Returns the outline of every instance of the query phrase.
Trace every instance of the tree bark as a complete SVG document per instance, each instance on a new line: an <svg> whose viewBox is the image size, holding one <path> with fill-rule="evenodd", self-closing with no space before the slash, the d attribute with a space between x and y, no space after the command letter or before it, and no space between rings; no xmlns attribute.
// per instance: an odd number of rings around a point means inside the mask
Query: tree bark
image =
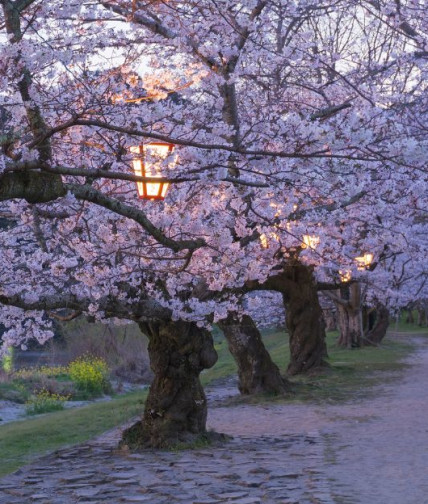
<svg viewBox="0 0 428 504"><path fill-rule="evenodd" d="M0 175L0 201L15 199L24 199L30 203L43 203L55 200L66 195L66 190L62 182L60 175L49 174L40 172L26 171L13 173L5 173Z"/></svg>
<svg viewBox="0 0 428 504"><path fill-rule="evenodd" d="M297 258L291 258L276 275L272 275L264 282L248 281L245 286L251 290L272 290L282 293L286 316L286 323L289 336L290 362L287 372L291 375L309 372L316 372L318 369L329 366L325 360L327 356L327 349L325 341L325 326L321 306L319 301L316 282L313 276L312 268L300 263Z"/></svg>
<svg viewBox="0 0 428 504"><path fill-rule="evenodd" d="M331 309L324 308L323 311L323 315L325 326L325 330L328 331L333 331L337 330L337 313L335 312Z"/></svg>
<svg viewBox="0 0 428 504"><path fill-rule="evenodd" d="M151 366L154 376L145 407L143 418L123 433L122 443L133 449L146 447L155 448L168 448L180 443L190 443L206 433L207 404L205 394L199 379L199 375L203 369L207 369L213 366L217 360L217 356L211 335L206 329L200 328L194 323L181 321L171 321L159 323L141 323L140 328L149 338L148 348Z"/></svg>
<svg viewBox="0 0 428 504"><path fill-rule="evenodd" d="M292 270L288 274L287 288L283 290L283 298L286 311L286 323L289 335L290 361L287 371L289 375L311 372L328 365L324 359L327 355L325 339L325 328L322 310L319 302L316 284L311 269L297 262L292 264Z"/></svg>
<svg viewBox="0 0 428 504"><path fill-rule="evenodd" d="M338 346L348 348L353 348L361 346L363 335L363 325L361 299L361 288L358 282L348 285L344 285L338 292L336 298L336 304L338 311L338 323L340 334L337 342Z"/></svg>
<svg viewBox="0 0 428 504"><path fill-rule="evenodd" d="M287 380L281 377L279 369L270 356L263 343L260 333L251 317L244 315L241 320L234 314L230 314L227 318L219 322L219 327L223 332L228 342L229 349L237 364L239 381L238 386L241 394L256 394L261 393L280 394L284 394L290 391L291 385Z"/></svg>
<svg viewBox="0 0 428 504"><path fill-rule="evenodd" d="M425 309L419 308L417 310L418 315L417 316L417 325L421 327L425 325L426 325L426 314L424 310Z"/></svg>
<svg viewBox="0 0 428 504"><path fill-rule="evenodd" d="M428 325L428 300L426 299L422 299L417 301L416 305L417 313L417 325L421 327L426 326Z"/></svg>
<svg viewBox="0 0 428 504"><path fill-rule="evenodd" d="M362 341L364 345L372 346L376 346L380 344L386 334L389 323L389 312L387 308L383 305L379 303L376 307L375 311L376 317L374 325L364 336Z"/></svg>

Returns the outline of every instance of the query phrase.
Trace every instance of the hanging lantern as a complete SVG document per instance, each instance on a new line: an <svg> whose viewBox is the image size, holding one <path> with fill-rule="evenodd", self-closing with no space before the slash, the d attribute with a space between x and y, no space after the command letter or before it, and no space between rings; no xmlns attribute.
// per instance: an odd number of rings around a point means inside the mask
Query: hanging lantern
<svg viewBox="0 0 428 504"><path fill-rule="evenodd" d="M169 143L161 142L154 142L152 143L130 147L131 153L138 154L132 161L134 172L136 176L156 178L163 178L160 170L162 161L173 151L174 145ZM140 199L163 200L169 187L169 183L161 181L157 182L152 181L148 182L137 182L137 191Z"/></svg>
<svg viewBox="0 0 428 504"><path fill-rule="evenodd" d="M362 256L354 258L357 264L357 269L361 271L368 269L373 261L374 257L374 255L370 253L366 253Z"/></svg>
<svg viewBox="0 0 428 504"><path fill-rule="evenodd" d="M373 262L374 256L372 253L365 253L364 255L354 258L357 265L357 270L360 271L368 270ZM341 282L348 282L351 280L352 276L351 270L344 270L346 271L339 270L339 274Z"/></svg>
<svg viewBox="0 0 428 504"><path fill-rule="evenodd" d="M352 277L352 275L351 270L339 270L339 274L340 280L341 282L346 283L350 281Z"/></svg>

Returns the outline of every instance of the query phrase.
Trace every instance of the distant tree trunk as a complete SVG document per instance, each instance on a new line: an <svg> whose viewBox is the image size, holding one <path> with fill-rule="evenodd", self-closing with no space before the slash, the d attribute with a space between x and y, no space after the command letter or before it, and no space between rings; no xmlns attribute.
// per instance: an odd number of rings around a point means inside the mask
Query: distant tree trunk
<svg viewBox="0 0 428 504"><path fill-rule="evenodd" d="M364 345L371 345L376 346L380 344L386 334L389 323L389 310L383 305L379 303L376 307L375 312L376 317L375 319L374 326L368 330L364 336L362 341Z"/></svg>
<svg viewBox="0 0 428 504"><path fill-rule="evenodd" d="M323 317L326 331L333 331L337 329L337 313L333 311L334 310L328 308L324 308L323 311Z"/></svg>
<svg viewBox="0 0 428 504"><path fill-rule="evenodd" d="M417 301L416 305L418 317L417 318L417 325L421 327L423 326L427 326L428 324L428 301L427 299L423 299Z"/></svg>
<svg viewBox="0 0 428 504"><path fill-rule="evenodd" d="M122 443L132 448L145 447L160 448L173 446L179 442L189 442L206 433L207 406L205 394L199 379L199 375L203 369L208 369L216 363L217 356L211 335L206 329L200 328L194 323L181 321L171 321L159 323L140 324L140 328L149 338L148 350L154 377L145 406L143 419L123 432Z"/></svg>
<svg viewBox="0 0 428 504"><path fill-rule="evenodd" d="M338 314L339 337L337 342L338 346L349 348L358 347L362 345L363 331L362 304L361 303L361 288L359 282L349 284L345 284L342 288L338 290L336 294L330 293L328 294L336 303Z"/></svg>
<svg viewBox="0 0 428 504"><path fill-rule="evenodd" d="M407 309L406 307L407 312L407 316L405 320L406 323L410 324L414 324L415 322L413 314L413 305L410 305Z"/></svg>
<svg viewBox="0 0 428 504"><path fill-rule="evenodd" d="M286 314L286 323L289 335L290 361L287 372L291 375L308 372L327 365L324 359L327 355L325 339L325 328L322 311L319 301L316 285L311 269L295 261L290 267L289 276L286 289L282 292Z"/></svg>
<svg viewBox="0 0 428 504"><path fill-rule="evenodd" d="M283 394L290 391L291 384L287 380L282 378L278 368L271 358L263 343L260 333L250 316L244 315L240 321L236 314L229 314L227 318L219 322L219 327L223 332L228 342L229 349L236 362L238 367L239 387L241 394L253 394L262 393Z"/></svg>
<svg viewBox="0 0 428 504"><path fill-rule="evenodd" d="M255 281L246 282L246 287L253 290L270 290L282 293L286 316L286 324L289 335L290 361L287 372L291 375L315 371L319 368L329 366L324 359L328 356L325 340L325 326L318 296L317 287L311 268L300 263L297 258L291 258L277 274L271 276L261 284Z"/></svg>

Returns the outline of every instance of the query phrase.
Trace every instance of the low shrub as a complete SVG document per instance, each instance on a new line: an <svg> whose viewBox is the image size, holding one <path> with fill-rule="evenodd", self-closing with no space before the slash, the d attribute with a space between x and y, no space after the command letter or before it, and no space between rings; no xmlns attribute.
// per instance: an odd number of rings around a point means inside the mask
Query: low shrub
<svg viewBox="0 0 428 504"><path fill-rule="evenodd" d="M45 366L38 368L24 368L11 374L9 377L8 388L11 390L18 390L20 394L24 399L19 401L19 396L15 393L7 394L15 402L26 402L31 395L36 395L44 390L52 394L57 394L71 397L74 393L74 385L70 378L67 374L69 370L65 367L54 367L50 368ZM0 398L5 395L3 394L0 386Z"/></svg>
<svg viewBox="0 0 428 504"><path fill-rule="evenodd" d="M68 367L68 372L71 379L74 383L81 397L85 399L98 396L111 391L111 386L109 380L109 370L106 362L102 359L89 355L85 355L71 362Z"/></svg>
<svg viewBox="0 0 428 504"><path fill-rule="evenodd" d="M5 382L0 384L0 399L17 403L23 404L29 399L30 393L22 384L14 382Z"/></svg>
<svg viewBox="0 0 428 504"><path fill-rule="evenodd" d="M9 373L12 371L13 367L13 350L11 347L8 352L0 360L0 366L5 373Z"/></svg>
<svg viewBox="0 0 428 504"><path fill-rule="evenodd" d="M52 378L57 380L64 381L69 379L69 371L67 366L43 366L39 368L39 372L48 378Z"/></svg>
<svg viewBox="0 0 428 504"><path fill-rule="evenodd" d="M42 390L29 399L26 403L26 413L29 415L33 415L61 410L64 409L64 404L69 398L69 396L62 396L58 394L53 394L46 390Z"/></svg>

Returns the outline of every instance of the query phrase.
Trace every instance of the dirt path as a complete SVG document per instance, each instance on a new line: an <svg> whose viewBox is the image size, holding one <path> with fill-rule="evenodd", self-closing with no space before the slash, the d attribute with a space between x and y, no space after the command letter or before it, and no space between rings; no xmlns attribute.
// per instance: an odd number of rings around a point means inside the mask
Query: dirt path
<svg viewBox="0 0 428 504"><path fill-rule="evenodd" d="M406 338L411 338L417 349L405 362L411 364L401 380L380 387L375 397L352 404L316 406L310 405L239 406L232 408L217 408L210 411L209 426L216 430L234 435L263 436L278 436L286 434L310 435L324 446L324 464L320 469L330 482L329 488L333 502L341 503L382 504L428 504L428 337L407 334Z"/></svg>
<svg viewBox="0 0 428 504"><path fill-rule="evenodd" d="M219 407L215 396L220 390L210 392L209 427L235 436L233 440L220 447L177 452L149 452L134 455L117 452L115 448L119 435L118 431L108 433L90 443L53 454L0 481L0 504L23 504L37 502L41 504L109 504L139 502L154 504L221 504L230 502L236 504L428 504L428 402L426 394L428 387L428 338L412 336L417 350L409 359L411 365L400 379L379 388L377 396L351 404L317 406L311 405L244 405Z"/></svg>

